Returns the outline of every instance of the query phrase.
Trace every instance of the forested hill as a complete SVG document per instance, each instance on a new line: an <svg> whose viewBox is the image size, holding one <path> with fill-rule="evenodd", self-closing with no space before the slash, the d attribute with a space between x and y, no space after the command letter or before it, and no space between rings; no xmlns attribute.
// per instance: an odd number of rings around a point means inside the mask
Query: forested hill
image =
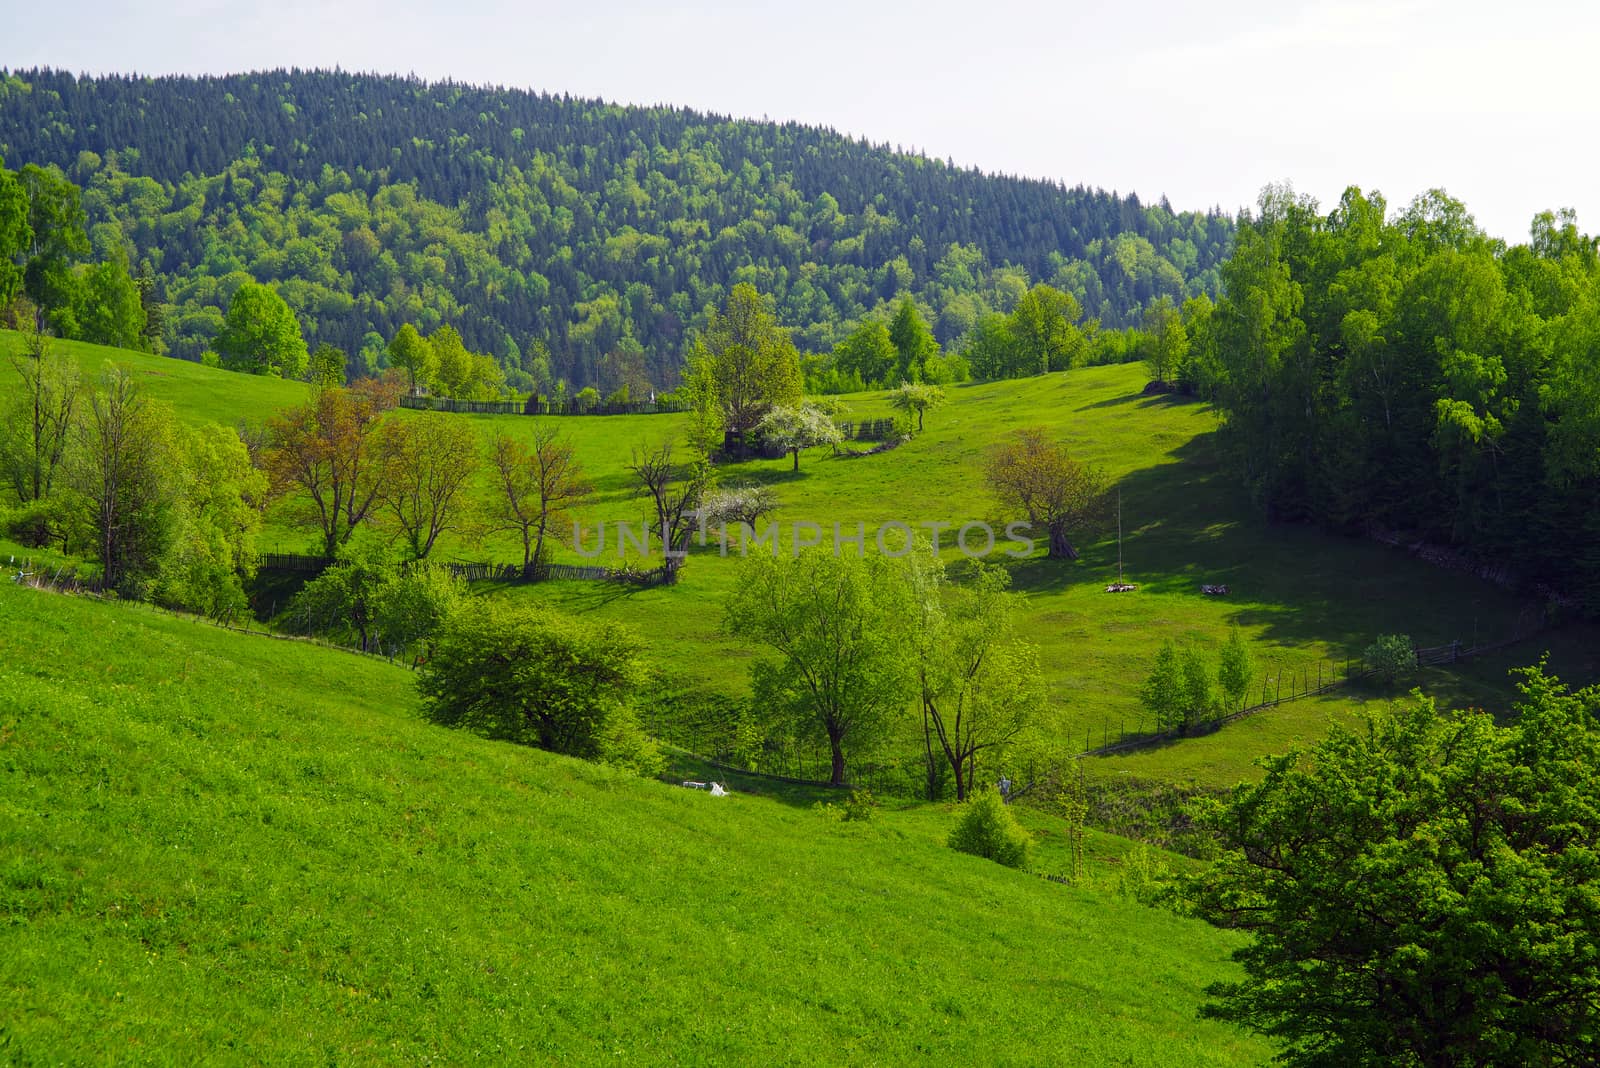
<svg viewBox="0 0 1600 1068"><path fill-rule="evenodd" d="M1132 322L1150 299L1214 290L1233 224L1224 215L1184 213L1100 190L982 173L808 126L747 121L671 108L622 107L542 93L333 72L275 72L200 78L84 77L47 69L0 75L0 151L8 167L55 164L82 187L97 256L126 247L131 270L146 264L166 305L163 338L171 354L195 359L215 334L231 293L248 277L275 284L298 314L310 342L326 341L371 357L402 322L456 324L470 347L492 352L516 369L590 383L599 358L618 348L643 348L655 380L665 385L706 310L740 280L771 294L802 349L825 351L855 322L907 291L917 299L942 342L956 343L987 310L1006 310L1029 282L1047 282L1076 295L1086 314L1109 326Z"/></svg>

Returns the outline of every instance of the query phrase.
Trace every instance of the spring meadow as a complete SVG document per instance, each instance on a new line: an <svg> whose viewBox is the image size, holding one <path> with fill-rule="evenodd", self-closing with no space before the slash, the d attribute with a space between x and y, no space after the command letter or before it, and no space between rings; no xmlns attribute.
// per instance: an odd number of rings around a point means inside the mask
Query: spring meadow
<svg viewBox="0 0 1600 1068"><path fill-rule="evenodd" d="M87 5L79 27L20 11L0 65L0 1064L411 1064L1584 1066L1600 1063L1600 272L1594 100L1544 48L1600 48L1600 16L1581 8L1259 6L1200 14L1164 1L1134 19L1087 5L774 9L425 5L394 19L342 8L269 13L228 2L200 17ZM1461 81L1461 61L1504 79L1496 96Z"/></svg>

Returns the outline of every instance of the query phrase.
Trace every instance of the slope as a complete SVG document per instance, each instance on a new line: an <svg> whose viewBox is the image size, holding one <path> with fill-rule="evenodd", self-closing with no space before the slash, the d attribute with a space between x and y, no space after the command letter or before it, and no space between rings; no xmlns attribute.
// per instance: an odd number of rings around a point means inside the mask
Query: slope
<svg viewBox="0 0 1600 1068"><path fill-rule="evenodd" d="M928 414L925 432L891 452L847 460L813 449L794 473L787 459L722 465L723 483L762 482L776 488L785 545L800 521L851 531L891 523L1003 521L982 480L982 459L992 445L1017 427L1046 426L1077 454L1103 467L1121 489L1125 534L1121 550L1138 593L1114 597L1101 591L1115 575L1118 548L1113 527L1087 532L1079 562L997 557L1026 595L1024 630L1041 647L1052 696L1065 707L1067 729L1087 747L1149 725L1136 696L1159 647L1167 638L1212 652L1236 625L1253 647L1259 687L1341 671L1378 634L1400 632L1425 645L1505 637L1526 624L1539 605L1470 577L1434 568L1393 549L1304 527L1266 525L1220 462L1214 443L1216 417L1208 405L1179 398L1141 396L1142 370L1118 365L956 388L948 405ZM633 589L598 583L553 583L530 588L488 590L493 596L530 597L631 622L643 630L653 658L700 685L741 694L754 648L720 631L722 600L737 578L738 549L724 559L715 543L695 548L676 588ZM1290 704L1211 738L1193 740L1117 765L1144 774L1170 774L1226 784L1249 772L1252 758L1316 736L1352 702L1342 697ZM304 386L92 346L69 346L87 370L112 357L147 373L150 392L173 403L184 419L256 420L305 393ZM646 514L626 469L633 446L682 434L679 416L560 418L599 494L583 516L592 553L597 525L629 521L638 529ZM1600 676L1596 627L1545 633L1508 651L1490 667L1425 676L1427 685L1456 703L1503 709L1512 695L1502 669L1552 651L1554 670L1577 684ZM481 543L446 539L438 551L448 559L520 560L518 547L502 536ZM267 549L306 550L308 535L278 511L261 540ZM520 416L456 416L489 433L529 434L534 421ZM882 394L849 397L852 419L889 414ZM614 525L605 552L595 561L564 551L566 562L619 563ZM1229 597L1205 597L1201 583L1228 583ZM0 331L0 350L17 345L16 335Z"/></svg>
<svg viewBox="0 0 1600 1068"><path fill-rule="evenodd" d="M946 344L966 331L984 309L1008 310L1023 280L1055 283L1108 325L1133 321L1153 296L1212 291L1233 230L1231 220L1092 189L980 173L813 127L739 120L680 109L631 107L523 91L326 71L271 71L206 78L77 77L61 70L0 71L0 152L9 167L57 165L79 184L97 241L123 241L134 267L147 262L167 306L165 341L175 355L196 359L220 325L219 313L243 279L272 283L291 302L311 340L374 355L402 323L456 325L475 351L493 351L523 390L523 375L567 379L575 388L600 382L602 358L640 352L656 388L670 387L692 332L737 280L752 281L769 294L809 351L827 351L849 325L905 291L920 300Z"/></svg>
<svg viewBox="0 0 1600 1068"><path fill-rule="evenodd" d="M922 820L837 824L814 812L740 795L726 800L428 726L417 718L408 673L371 659L210 628L137 608L41 593L7 583L0 590L0 1045L11 1059L83 1063L131 1058L212 1062L494 1060L737 1063L1259 1063L1264 1047L1193 1015L1203 984L1222 977L1233 936L1153 910L1047 882L944 850Z"/></svg>

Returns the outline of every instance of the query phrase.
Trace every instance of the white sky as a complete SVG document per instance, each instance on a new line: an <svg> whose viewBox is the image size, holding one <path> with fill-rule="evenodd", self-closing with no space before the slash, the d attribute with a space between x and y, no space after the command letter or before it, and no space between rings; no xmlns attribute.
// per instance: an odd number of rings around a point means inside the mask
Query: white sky
<svg viewBox="0 0 1600 1068"><path fill-rule="evenodd" d="M668 103L746 117L805 121L983 168L1169 198L1177 209L1250 205L1265 182L1287 180L1329 207L1348 183L1382 191L1395 209L1426 188L1444 186L1494 235L1521 241L1534 212L1574 206L1585 229L1600 231L1600 3L1563 0L1502 3L1344 0L1310 3L1233 0L1205 5L1156 0L1119 6L998 0L968 4L809 0L780 5L709 1L591 5L465 0L440 5L407 0L172 1L146 10L97 0L73 4L68 17L55 5L0 0L0 66L47 65L81 72L220 73L284 66L406 73L599 97L623 103Z"/></svg>

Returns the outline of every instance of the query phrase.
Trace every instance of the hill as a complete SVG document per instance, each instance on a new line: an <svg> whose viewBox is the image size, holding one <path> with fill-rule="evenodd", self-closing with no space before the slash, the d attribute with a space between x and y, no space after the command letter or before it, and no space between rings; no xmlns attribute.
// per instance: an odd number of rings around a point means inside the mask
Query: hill
<svg viewBox="0 0 1600 1068"><path fill-rule="evenodd" d="M786 460L755 460L718 468L724 483L762 482L778 492L785 539L800 520L851 530L858 524L1003 521L981 478L985 451L1015 428L1044 425L1081 456L1103 467L1121 490L1124 525L1122 556L1139 592L1117 597L1101 592L1116 573L1118 547L1114 527L1090 532L1077 562L1000 559L1026 595L1022 630L1041 647L1050 694L1065 707L1067 730L1086 748L1150 726L1137 695L1163 640L1214 651L1236 626L1254 651L1259 686L1298 683L1343 671L1379 633L1406 633L1422 646L1503 638L1525 625L1538 605L1475 578L1430 566L1397 549L1299 526L1265 524L1221 465L1213 411L1203 403L1169 396L1143 397L1139 369L1118 365L952 389L950 404L929 414L925 432L890 452L851 460L811 450L794 473ZM679 586L643 590L582 581L484 589L491 596L538 599L638 625L650 651L683 685L742 696L754 648L720 632L722 601L737 580L738 550L723 558L714 542L693 548ZM1253 758L1317 736L1360 700L1386 700L1398 692L1355 692L1288 704L1204 738L1094 764L1101 771L1227 785L1250 773ZM147 386L189 419L256 420L302 393L305 387L92 346L69 347L88 368L112 356L147 374ZM632 446L683 433L683 416L651 415L559 419L599 492L585 524L641 523L645 509L625 468ZM1593 626L1544 632L1485 661L1424 673L1418 681L1454 703L1506 710L1513 696L1504 671L1552 651L1554 671L1577 684L1600 676ZM439 554L462 561L519 559L510 540L442 541ZM269 517L263 548L304 551L308 535L278 511ZM534 421L524 416L462 416L483 433L529 434ZM848 397L855 419L888 414L882 394ZM602 559L588 561L564 549L566 562L618 564L615 527ZM1229 597L1204 596L1201 583L1227 583ZM276 590L257 606L264 615L281 605ZM16 335L0 332L0 350L16 343Z"/></svg>
<svg viewBox="0 0 1600 1068"><path fill-rule="evenodd" d="M1108 326L1133 322L1150 299L1214 290L1233 224L1221 214L1185 212L1096 189L982 173L815 127L739 120L680 109L626 107L541 93L335 72L277 71L204 78L83 77L52 70L0 71L0 152L9 167L56 165L81 186L98 257L120 249L149 272L166 307L164 342L173 355L196 360L214 336L230 296L245 279L270 282L291 302L312 345L323 340L372 358L403 322L455 324L473 350L494 352L520 388L564 378L575 388L600 382L599 362L614 353L640 353L656 386L672 385L687 340L735 281L750 281L775 297L780 316L807 350L825 351L854 323L905 292L916 296L946 344L957 341L986 310L1007 310L1028 281L1055 283Z"/></svg>
<svg viewBox="0 0 1600 1068"><path fill-rule="evenodd" d="M1194 1015L1203 984L1224 977L1234 936L1090 890L1072 889L951 852L941 845L947 809L887 812L869 824L839 824L812 810L739 794L725 800L426 725L418 718L410 673L372 658L229 632L132 606L41 593L6 582L0 586L0 1043L8 1061L85 1063L147 1057L227 1063L492 1059L703 1063L1072 1062L1082 1063L1260 1064L1266 1047Z"/></svg>

